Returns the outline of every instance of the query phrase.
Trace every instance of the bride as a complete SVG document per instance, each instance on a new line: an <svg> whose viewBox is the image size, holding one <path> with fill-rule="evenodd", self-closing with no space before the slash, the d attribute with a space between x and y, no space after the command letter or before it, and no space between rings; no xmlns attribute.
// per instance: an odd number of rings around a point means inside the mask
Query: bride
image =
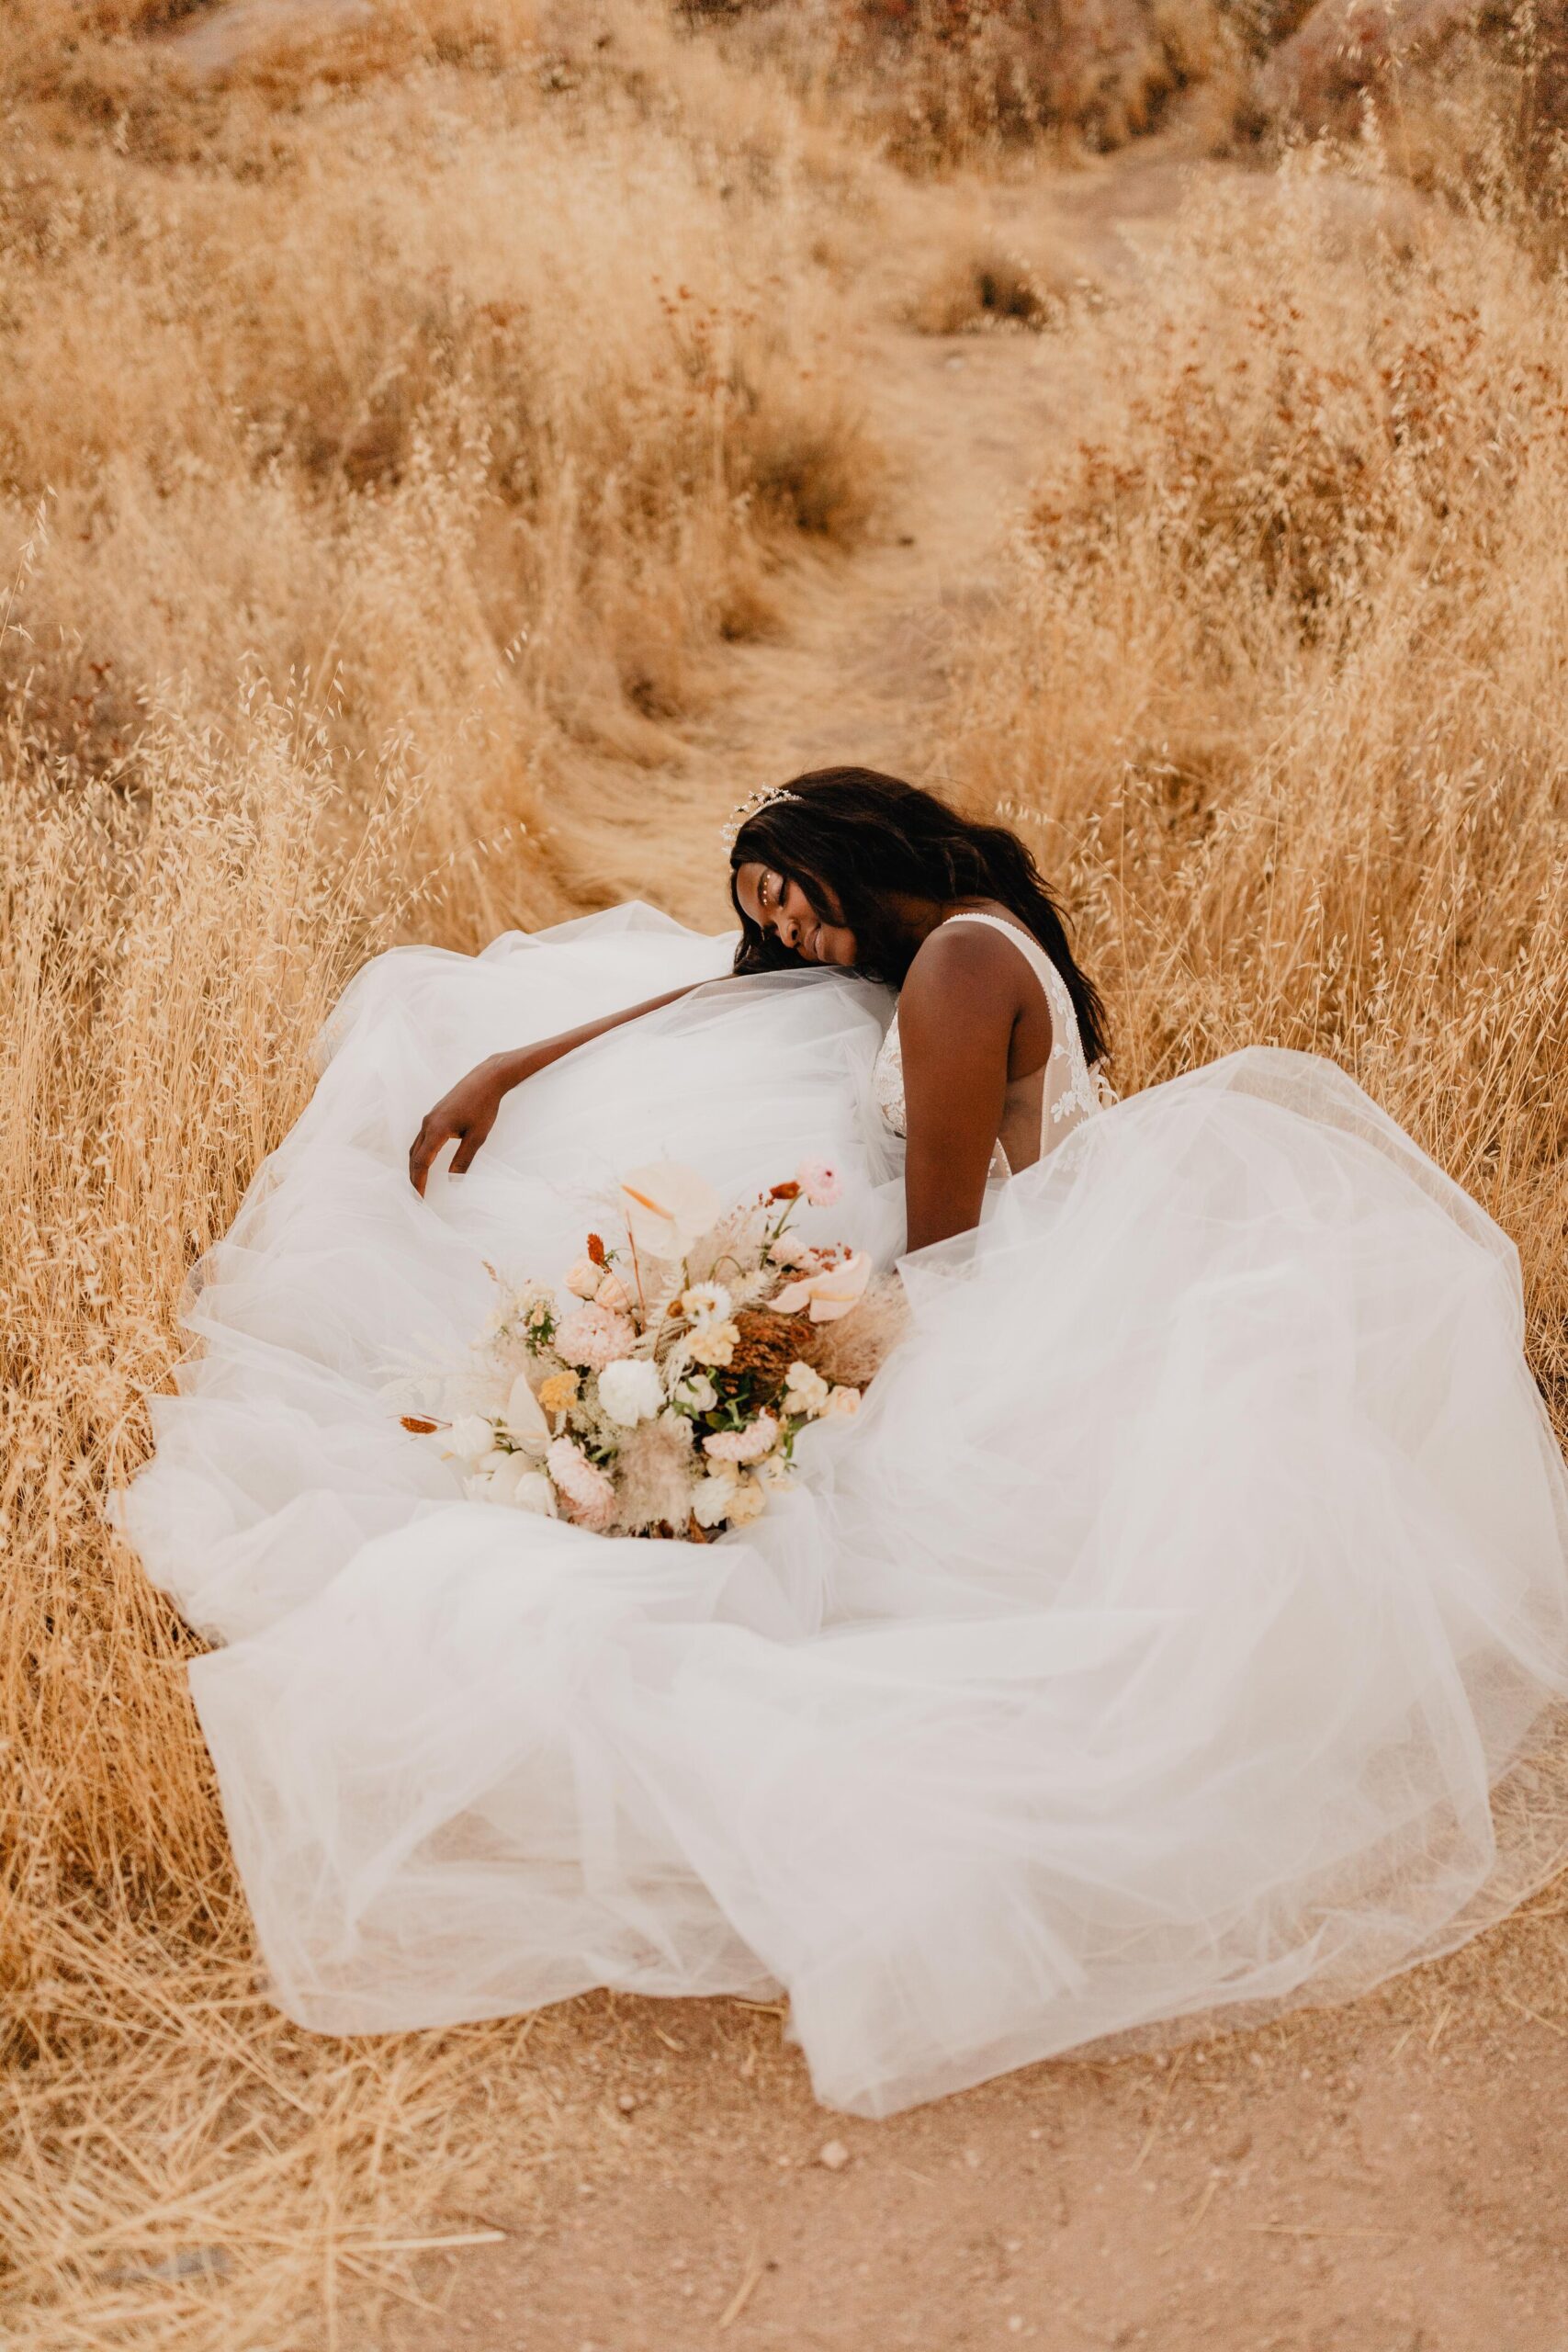
<svg viewBox="0 0 1568 2352"><path fill-rule="evenodd" d="M1568 1482L1525 1359L1516 1253L1484 1215L1341 1071L1312 1057L1254 1047L1116 1104L1100 1075L1105 1018L1024 846L894 779L843 768L798 778L742 808L729 855L740 940L704 938L640 905L497 942L479 958L404 948L365 968L330 1024L320 1088L202 1270L187 1316L203 1352L155 1411L157 1454L122 1506L152 1573L220 1646L190 1670L276 2000L307 2026L348 2034L497 2016L605 1984L664 1996L784 1992L820 2098L874 2116L1079 2044L1348 1996L1471 1935L1546 1874L1563 1842L1517 1769L1568 1685ZM797 1487L713 1545L619 1539L464 1498L457 1470L404 1434L385 1390L398 1370L462 1354L489 1310L489 1267L557 1278L616 1170L664 1152L738 1197L812 1156L841 1172L833 1231L901 1269L909 1322L856 1419L811 1429Z"/></svg>

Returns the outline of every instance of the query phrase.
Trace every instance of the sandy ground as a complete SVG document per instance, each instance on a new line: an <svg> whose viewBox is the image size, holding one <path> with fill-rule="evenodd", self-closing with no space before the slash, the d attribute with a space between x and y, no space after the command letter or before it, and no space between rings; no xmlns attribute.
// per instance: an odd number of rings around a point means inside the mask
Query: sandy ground
<svg viewBox="0 0 1568 2352"><path fill-rule="evenodd" d="M362 2340L398 2352L673 2352L722 2344L749 2352L951 2352L1018 2341L1061 2352L1137 2345L1171 2352L1551 2352L1568 2344L1568 2251L1562 2228L1562 2114L1568 2088L1568 2035L1437 1971L1356 2007L1168 2056L1043 2065L878 2124L823 2113L775 2017L732 2003L656 2004L597 1997L539 2025L539 2064L562 2108L563 2141L540 2181L449 2227L505 2234L431 2260L421 2282L432 2308L384 2316Z"/></svg>
<svg viewBox="0 0 1568 2352"><path fill-rule="evenodd" d="M722 2344L737 2352L946 2352L1017 2341L1065 2352L1111 2346L1203 2352L1568 2352L1568 2245L1563 2222L1568 2002L1560 1967L1562 1897L1551 1895L1480 1945L1351 2007L1165 2055L1046 2064L880 2124L834 2117L817 2107L780 2013L733 2002L660 2004L601 1996L520 2023L558 2125L553 2156L479 2211L432 2213L429 2233L461 2242L416 2268L417 2294L333 2335L341 2352L673 2352ZM690 876L660 898L689 921L724 921L718 830L727 809L755 784L829 761L860 760L934 778L921 745L921 711L940 691L956 624L998 589L998 551L1048 436L1072 428L1081 393L1052 338L1014 332L937 338L868 321L885 419L904 457L885 526L853 561L805 562L782 587L784 627L770 639L729 650L715 700L653 772L587 764L558 850L586 901L643 893L648 872ZM1111 163L1072 181L996 191L998 225L1075 271L1111 280L1136 267L1179 191L1182 164L1167 148Z"/></svg>

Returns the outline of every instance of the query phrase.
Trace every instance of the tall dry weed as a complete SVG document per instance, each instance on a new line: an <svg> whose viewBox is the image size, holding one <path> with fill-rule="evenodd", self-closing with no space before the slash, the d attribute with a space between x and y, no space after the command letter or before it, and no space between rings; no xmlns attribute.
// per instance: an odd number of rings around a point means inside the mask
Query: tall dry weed
<svg viewBox="0 0 1568 2352"><path fill-rule="evenodd" d="M677 42L660 8L609 5L610 51L568 53L508 0L397 8L323 70L308 40L201 82L165 49L97 39L85 12L37 0L0 23L0 1084L5 1619L0 1632L1 2328L15 2346L277 2347L365 2284L404 2278L413 2242L446 2233L498 2098L519 2178L547 2152L547 2104L514 2029L342 2045L301 2035L266 2007L182 1668L190 1640L105 1522L105 1498L146 1450L146 1398L171 1377L183 1282L309 1092L311 1036L349 973L377 947L413 934L460 946L566 909L555 839L597 763L659 765L705 695L720 639L770 626L773 573L798 541L850 542L871 512L879 447L858 403L850 287L815 251L859 166L807 124L789 92Z"/></svg>
<svg viewBox="0 0 1568 2352"><path fill-rule="evenodd" d="M1325 1052L1343 1063L1501 1220L1524 1254L1535 1362L1568 1427L1568 759L1561 726L1568 642L1568 292L1505 222L1434 207L1414 240L1344 235L1344 184L1303 159L1280 201L1244 183L1197 204L1135 300L1073 325L1082 378L1097 386L1091 420L1039 485L1005 593L972 650L943 744L949 771L1031 830L1081 913L1087 944L1116 1014L1122 1084L1137 1087L1252 1041Z"/></svg>
<svg viewBox="0 0 1568 2352"><path fill-rule="evenodd" d="M171 684L216 718L243 673L324 710L342 768L366 771L391 735L443 788L427 798L434 848L529 820L533 843L510 867L520 907L536 911L549 781L581 752L660 763L672 748L660 725L702 708L716 645L769 626L770 574L793 542L852 542L872 512L879 454L855 380L846 292L811 256L826 200L802 164L797 116L780 94L745 90L715 60L689 92L680 46L647 8L624 7L615 45L567 72L521 28L451 64L415 51L382 77L250 81L185 95L164 51L158 106L116 116L106 137L81 90L90 58L12 110L0 188L0 288L8 363L0 385L0 523L17 537L46 499L50 542L23 594L4 662L61 741L104 774L127 767L142 701Z"/></svg>
<svg viewBox="0 0 1568 2352"><path fill-rule="evenodd" d="M784 58L803 81L828 85L903 169L923 174L994 160L1048 138L1066 155L1117 148L1156 127L1183 91L1208 81L1238 82L1243 46L1224 0L805 0L805 5L781 5L781 0L683 0L687 14L701 20L740 20L744 36L764 53Z"/></svg>
<svg viewBox="0 0 1568 2352"><path fill-rule="evenodd" d="M306 1099L310 1038L350 970L388 933L398 901L410 779L393 771L355 845L325 822L335 778L321 736L257 697L220 741L169 718L145 736L134 797L52 763L19 710L3 742L0 829L4 1193L0 1509L7 1555L7 1603L0 1642L0 1846L7 1863L0 1939L6 2024L0 2211L8 2344L276 2344L303 2290L329 2299L407 2203L412 2167L441 2169L452 2121L440 2089L463 2045L353 2053L293 2034L256 1999L243 1908L225 1851L211 1776L179 1670L189 1639L104 1522L106 1498L143 1448L145 1395L165 1382L175 1345L170 1314L192 1260L231 1219L247 1174Z"/></svg>

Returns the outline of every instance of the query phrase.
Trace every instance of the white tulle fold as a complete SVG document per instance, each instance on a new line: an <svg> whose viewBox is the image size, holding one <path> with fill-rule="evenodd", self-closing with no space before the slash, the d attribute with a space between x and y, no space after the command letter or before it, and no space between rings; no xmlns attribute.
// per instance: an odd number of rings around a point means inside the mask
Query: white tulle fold
<svg viewBox="0 0 1568 2352"><path fill-rule="evenodd" d="M825 1222L890 1260L899 1244L897 1169L866 1100L886 1001L837 974L726 983L570 1058L513 1097L470 1176L415 1199L403 1172L409 1136L434 1094L484 1052L725 967L728 948L633 909L465 959L409 951L371 965L340 1008L320 1091L207 1267L190 1315L206 1351L158 1414L159 1453L124 1510L152 1572L223 1647L191 1670L276 1997L305 2023L337 2032L440 2023L532 2007L599 1984L671 1995L784 1988L820 2097L873 2115L1085 2041L1350 1993L1473 1931L1562 1850L1560 1810L1510 1767L1544 1736L1568 1674L1568 1489L1525 1361L1515 1254L1487 1218L1335 1069L1303 1056L1248 1052L1119 1104L999 1192L979 1233L904 1262L913 1324L855 1423L812 1432L804 1486L746 1532L711 1546L623 1543L460 1498L447 1470L405 1439L379 1390L399 1364L462 1347L489 1306L485 1260L552 1276L577 1252L592 1200L618 1166L667 1149L736 1193L822 1157L845 1170L845 1202Z"/></svg>

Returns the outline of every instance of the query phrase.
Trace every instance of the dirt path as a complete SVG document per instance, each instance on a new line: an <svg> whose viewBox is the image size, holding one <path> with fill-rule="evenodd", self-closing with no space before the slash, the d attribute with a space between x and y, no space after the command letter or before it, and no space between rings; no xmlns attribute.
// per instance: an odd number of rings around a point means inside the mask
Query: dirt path
<svg viewBox="0 0 1568 2352"><path fill-rule="evenodd" d="M713 711L690 729L683 752L654 775L605 768L579 776L567 833L570 868L600 897L653 894L682 917L714 928L726 920L718 836L724 816L751 787L816 765L855 761L932 780L931 759L921 741L921 712L940 692L956 627L998 587L996 560L1044 436L1058 427L1059 365L1040 339L1022 334L932 338L871 322L863 331L879 403L878 426L896 452L897 481L873 538L852 558L803 556L777 585L784 622L778 633L728 651L722 689Z"/></svg>
<svg viewBox="0 0 1568 2352"><path fill-rule="evenodd" d="M1568 2340L1568 2258L1561 2229L1562 2114L1568 2089L1568 2040L1468 1985L1428 1974L1338 2016L1319 2016L1172 2058L1047 2064L879 2124L824 2115L773 2017L730 2003L582 2002L535 2030L541 2074L563 2109L563 2141L541 2187L476 2214L437 2217L441 2229L501 2228L504 2240L432 2260L420 2282L434 2309L384 2319L364 2341L387 2352L953 2352L1017 2341L1061 2352L1143 2345L1165 2352L1558 2352Z"/></svg>

